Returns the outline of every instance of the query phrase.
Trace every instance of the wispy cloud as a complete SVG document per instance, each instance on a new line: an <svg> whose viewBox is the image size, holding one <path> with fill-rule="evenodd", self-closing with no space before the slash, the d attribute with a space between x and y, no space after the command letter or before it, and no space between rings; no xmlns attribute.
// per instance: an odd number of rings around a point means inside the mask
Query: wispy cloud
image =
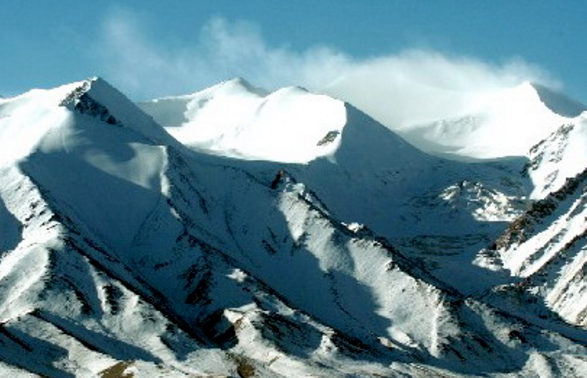
<svg viewBox="0 0 587 378"><path fill-rule="evenodd" d="M142 98L192 92L234 77L242 77L259 86L273 89L287 85L309 85L314 88L333 80L350 65L349 58L342 53L324 46L316 46L302 52L296 52L284 47L268 46L256 24L245 21L228 22L221 18L211 18L192 39L187 39L182 47L169 47L148 37L147 28L139 19L127 10L117 8L111 12L103 25L102 37L94 50L102 64L104 74L133 96Z"/></svg>
<svg viewBox="0 0 587 378"><path fill-rule="evenodd" d="M526 82L540 82L556 88L559 84L543 70L520 59L513 59L503 64L491 64L474 58L444 54L436 51L415 49L403 51L399 53L356 62L347 67L333 83L321 90L349 101L392 128L398 128L407 123L418 123L472 112L476 110L475 95L514 86Z"/></svg>
<svg viewBox="0 0 587 378"><path fill-rule="evenodd" d="M296 51L285 46L273 46L267 43L259 27L247 21L229 22L221 18L210 19L193 38L180 47L171 47L148 36L148 27L124 8L111 11L103 26L103 37L96 49L108 79L135 98L149 98L173 94L189 93L234 77L243 77L255 85L271 89L291 85L300 85L315 91L327 93L351 102L389 125L400 125L408 120L438 118L466 105L463 93L490 90L511 86L527 81L536 81L552 86L558 84L541 69L516 58L501 64L489 63L470 57L457 56L430 50L408 50L397 53L368 58L356 58L334 48L318 44L303 51Z"/></svg>

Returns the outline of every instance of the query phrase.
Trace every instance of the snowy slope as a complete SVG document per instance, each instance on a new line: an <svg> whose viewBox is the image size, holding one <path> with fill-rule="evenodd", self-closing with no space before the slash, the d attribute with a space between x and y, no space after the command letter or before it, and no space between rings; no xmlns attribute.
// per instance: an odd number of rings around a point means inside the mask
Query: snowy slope
<svg viewBox="0 0 587 378"><path fill-rule="evenodd" d="M507 232L498 239L495 245L496 250L505 267L514 275L523 279L509 290L528 297L529 302L538 303L537 307L544 306L539 312L543 315L555 313L567 322L585 327L587 323L587 280L584 273L587 265L585 236L587 232L586 215L586 200L584 190L587 184L587 175L584 171L576 177L568 180L564 186L544 199L536 202L529 211L512 223Z"/></svg>
<svg viewBox="0 0 587 378"><path fill-rule="evenodd" d="M416 146L426 151L460 160L475 159L493 159L511 156L525 156L531 147L545 138L563 124L567 123L587 109L586 107L562 95L536 84L525 83L516 87L494 91L468 94L463 108L466 112L427 122L407 124L397 129L399 133ZM395 124L388 127L396 129Z"/></svg>
<svg viewBox="0 0 587 378"><path fill-rule="evenodd" d="M523 278L520 290L540 298L548 309L555 312L568 322L585 326L587 310L586 304L587 282L584 275L585 265L585 236L587 229L585 207L585 198L587 157L584 115L577 118L573 123L565 124L533 148L530 153L531 161L525 166L525 173L532 178L535 185L532 196L537 199L527 211L513 222L508 229L495 243L495 248L504 265L512 274Z"/></svg>
<svg viewBox="0 0 587 378"><path fill-rule="evenodd" d="M445 260L452 267L434 272L451 281L469 281L459 268L463 263L470 264L476 251L490 240L498 236L505 224L523 210L529 182L518 175L523 162L514 160L495 164L465 164L433 157L421 152L377 122L351 105L327 97L292 88L266 93L237 78L188 96L155 100L139 105L165 126L166 130L195 151L213 155L221 154L248 160L263 158L263 163L246 165L242 168L256 174L273 177L281 170L287 171L316 192L333 215L344 222L366 224L378 234L405 245L415 254L437 267L438 259ZM441 239L450 252L428 254L429 248L421 243L422 236L431 241ZM224 136L254 133L259 142L234 137L234 148L227 147ZM303 132L299 138L271 132L272 127L279 129L286 124L288 129ZM466 252L458 262L454 255L455 250ZM193 143L204 135L207 143ZM473 282L465 291L478 290ZM449 218L450 222L437 222L438 218ZM279 146L278 152L271 146Z"/></svg>
<svg viewBox="0 0 587 378"><path fill-rule="evenodd" d="M494 245L495 252L505 268L523 280L517 286L508 288L507 293L514 292L531 298L542 306L538 312L543 314L555 314L570 323L585 327L587 316L587 280L584 274L586 264L585 255L585 236L587 232L585 200L587 157L585 126L585 114L564 125L531 149L530 154L531 160L527 164L524 171L532 180L535 186L532 195L536 200L528 211L514 221Z"/></svg>
<svg viewBox="0 0 587 378"><path fill-rule="evenodd" d="M242 158L297 163L305 163L318 157L330 154L337 144L337 138L345 121L344 103L325 96L312 94L298 87L285 88L270 94L254 88L242 79L234 79L203 91L186 96L156 100L139 105L158 122L166 127L167 131L187 146L208 151L216 152L222 155Z"/></svg>
<svg viewBox="0 0 587 378"><path fill-rule="evenodd" d="M463 230L493 234L496 227L516 213L517 192L525 192L523 179L503 180L513 167L490 165L471 166L430 157L418 151L356 109L338 101L292 88L265 95L240 82L226 83L208 93L211 97L183 127L187 133L178 142L119 92L99 78L45 91L35 91L0 103L0 147L3 152L0 171L0 373L24 375L23 370L45 377L133 375L137 377L238 376L244 377L315 376L392 376L531 375L558 372L571 377L585 370L584 334L569 339L565 332L541 328L465 296L378 235L396 233L396 239L414 224L413 237L426 232L462 238ZM235 101L234 105L244 116L253 108L252 126L226 122L226 129L201 143L197 131L208 106L227 104L221 92ZM275 121L285 122L291 143L275 141L281 134L268 127ZM171 110L193 103L191 96L164 108L172 119L183 119ZM421 220L426 214L453 215L449 221ZM262 143L255 139L261 135L269 137Z"/></svg>
<svg viewBox="0 0 587 378"><path fill-rule="evenodd" d="M480 179L487 181L485 185L500 192L515 191L514 186L523 186L522 179L508 187L496 187L502 176L517 168L519 162L505 163L501 166L460 164L432 157L421 152L351 105L322 95L316 95L297 88L287 88L268 93L254 87L240 79L235 79L191 95L150 101L138 104L180 141L196 151L248 160L263 160L275 170L285 169L293 172L322 196L339 218L347 221L366 222L378 232L391 236L394 232L404 234L415 222L399 207L417 197L436 196L465 180ZM512 215L506 215L510 207L506 202L495 220L509 219ZM383 208L396 208L391 213L376 215ZM470 217L474 209L468 209L464 215ZM428 224L426 228L432 233L434 225ZM405 227L398 224L409 222Z"/></svg>
<svg viewBox="0 0 587 378"><path fill-rule="evenodd" d="M525 172L530 176L535 187L531 196L538 199L544 198L547 194L558 190L565 184L566 180L574 177L585 169L587 160L587 148L585 148L587 141L587 114L584 114L563 125L531 149L529 155L530 162L526 165Z"/></svg>

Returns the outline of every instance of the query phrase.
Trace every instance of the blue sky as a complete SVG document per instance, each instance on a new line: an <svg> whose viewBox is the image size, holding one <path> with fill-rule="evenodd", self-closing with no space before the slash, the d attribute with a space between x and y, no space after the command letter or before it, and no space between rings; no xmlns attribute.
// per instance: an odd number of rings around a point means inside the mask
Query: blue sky
<svg viewBox="0 0 587 378"><path fill-rule="evenodd" d="M287 0L141 1L61 1L32 0L0 2L2 25L0 29L0 95L14 95L35 87L50 87L96 75L102 76L133 98L139 99L192 92L225 79L241 76L260 86L269 87L297 84L318 90L349 70L359 67L377 67L382 75L388 70L398 70L402 75L420 83L450 86L457 82L460 89L476 85L508 85L525 79L543 81L582 101L587 103L587 24L583 19L587 12L587 2L566 0L550 1L381 0L351 1ZM420 66L419 57L428 63ZM370 64L382 61L394 64Z"/></svg>

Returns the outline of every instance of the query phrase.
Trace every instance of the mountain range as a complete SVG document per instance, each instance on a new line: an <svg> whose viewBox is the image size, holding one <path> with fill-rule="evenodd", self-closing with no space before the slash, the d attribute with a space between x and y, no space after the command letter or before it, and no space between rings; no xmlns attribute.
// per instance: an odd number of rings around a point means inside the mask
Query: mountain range
<svg viewBox="0 0 587 378"><path fill-rule="evenodd" d="M0 373L14 377L323 377L586 376L587 366L587 221L587 114L583 105L540 85L530 83L476 96L476 107L443 119L400 125L391 124L340 99L292 86L270 92L237 78L192 94L135 103L100 77L0 100Z"/></svg>

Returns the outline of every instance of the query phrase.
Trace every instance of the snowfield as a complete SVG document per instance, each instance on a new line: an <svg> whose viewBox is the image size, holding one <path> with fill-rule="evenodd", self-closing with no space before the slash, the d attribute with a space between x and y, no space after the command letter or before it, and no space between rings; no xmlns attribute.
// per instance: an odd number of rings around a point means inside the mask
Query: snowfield
<svg viewBox="0 0 587 378"><path fill-rule="evenodd" d="M524 85L482 100L481 112L459 121L440 121L403 130L402 134L455 152L450 160L423 152L351 104L293 86L269 93L237 78L193 94L135 104L101 78L94 78L48 90L35 90L0 102L0 375L15 377L323 377L585 376L587 369L587 292L585 238L585 115L576 114L582 107L538 86ZM516 136L511 143L498 143L505 128Z"/></svg>
<svg viewBox="0 0 587 378"><path fill-rule="evenodd" d="M442 119L406 125L396 130L404 137L418 147L429 152L457 160L477 160L493 159L514 156L525 156L533 145L544 139L561 125L578 116L587 109L584 105L575 102L560 94L536 84L525 83L515 87L486 92L464 94L454 94L457 98L463 96L467 105L463 107L467 112L452 115Z"/></svg>
<svg viewBox="0 0 587 378"><path fill-rule="evenodd" d="M316 95L298 87L285 88L269 94L254 88L242 79L235 79L194 94L181 97L160 99L140 104L142 108L153 116L156 121L165 126L167 131L183 144L192 148L226 156L250 160L264 160L294 163L306 163L317 158L330 155L339 144L339 136L346 121L346 113L344 103L324 95Z"/></svg>

